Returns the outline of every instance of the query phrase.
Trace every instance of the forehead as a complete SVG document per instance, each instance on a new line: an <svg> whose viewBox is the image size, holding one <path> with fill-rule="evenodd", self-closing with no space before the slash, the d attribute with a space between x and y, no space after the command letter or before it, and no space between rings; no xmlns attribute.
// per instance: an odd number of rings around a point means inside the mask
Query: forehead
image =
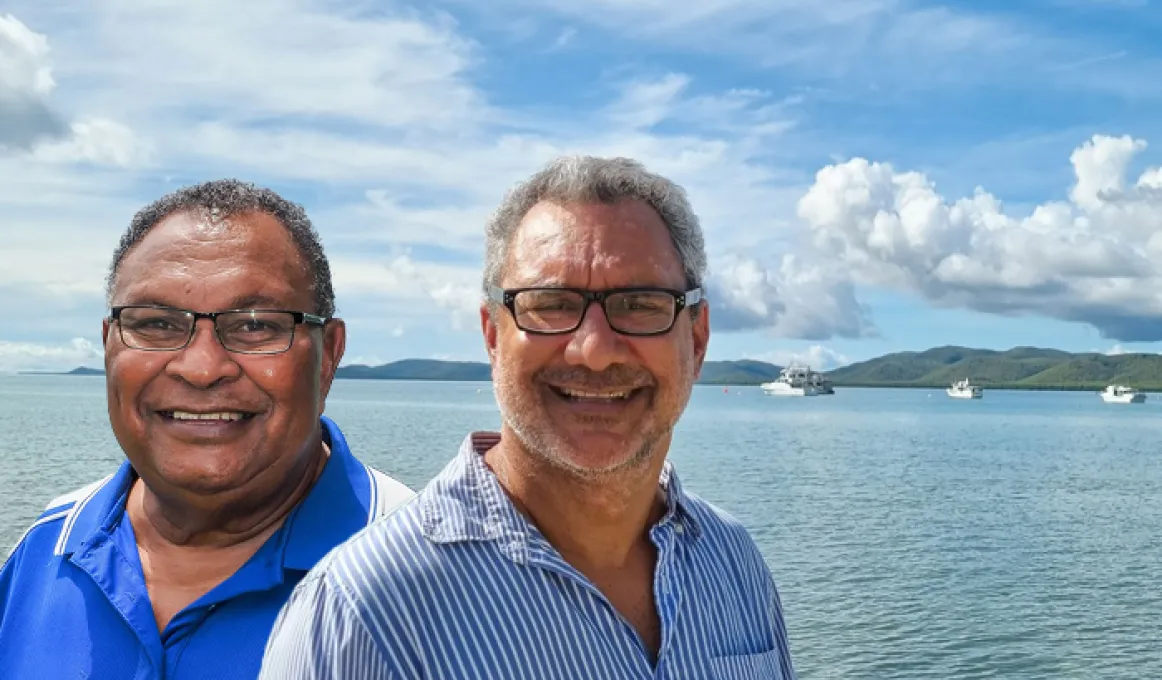
<svg viewBox="0 0 1162 680"><path fill-rule="evenodd" d="M308 269L290 234L277 218L261 212L243 213L226 218L213 219L200 212L189 211L172 214L153 227L123 258L116 277L113 297L117 304L164 304L198 309L227 308L238 301L297 306L314 301Z"/></svg>
<svg viewBox="0 0 1162 680"><path fill-rule="evenodd" d="M612 204L596 203L559 204L542 201L528 211L514 235L509 252L506 285L563 285L597 288L643 285L654 285L681 288L684 283L684 271L666 225L658 213L646 202L634 200L623 200Z"/></svg>

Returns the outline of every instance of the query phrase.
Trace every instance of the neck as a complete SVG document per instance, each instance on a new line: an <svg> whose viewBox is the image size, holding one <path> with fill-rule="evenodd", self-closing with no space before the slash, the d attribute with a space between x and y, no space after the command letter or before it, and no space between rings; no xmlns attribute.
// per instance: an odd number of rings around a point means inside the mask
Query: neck
<svg viewBox="0 0 1162 680"><path fill-rule="evenodd" d="M522 513L538 528L566 560L581 568L616 569L623 566L633 558L636 551L649 547L648 530L665 512L664 498L659 486L660 473L664 463L663 446L639 465L593 477L584 477L529 454L511 432L506 432L499 443L485 455L485 461L495 472L502 486Z"/></svg>
<svg viewBox="0 0 1162 680"><path fill-rule="evenodd" d="M179 494L158 494L138 477L130 492L127 511L141 547L223 549L263 540L278 528L292 509L304 498L322 471L329 454L327 447L320 439L313 448L313 454L304 457L284 485L256 501L252 492L245 492L236 497L221 499L203 496L190 500Z"/></svg>

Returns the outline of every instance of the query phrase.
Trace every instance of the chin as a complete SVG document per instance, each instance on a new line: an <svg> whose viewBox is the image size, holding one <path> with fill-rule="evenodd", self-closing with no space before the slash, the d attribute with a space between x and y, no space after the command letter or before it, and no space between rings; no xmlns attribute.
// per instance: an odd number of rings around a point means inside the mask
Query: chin
<svg viewBox="0 0 1162 680"><path fill-rule="evenodd" d="M186 492L202 495L209 495L231 491L244 486L250 479L244 470L231 466L210 464L191 466L186 465L179 468L159 468L156 474L169 486L174 487Z"/></svg>
<svg viewBox="0 0 1162 680"><path fill-rule="evenodd" d="M621 438L595 438L585 437L586 442L574 442L559 440L542 452L555 464L579 475L588 477L601 476L640 466L650 458L649 448L644 441L632 441L628 442Z"/></svg>

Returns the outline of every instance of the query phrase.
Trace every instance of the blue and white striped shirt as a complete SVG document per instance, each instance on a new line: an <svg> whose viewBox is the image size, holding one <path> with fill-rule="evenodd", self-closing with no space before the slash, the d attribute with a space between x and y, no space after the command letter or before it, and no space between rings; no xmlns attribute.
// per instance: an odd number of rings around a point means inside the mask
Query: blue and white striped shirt
<svg viewBox="0 0 1162 680"><path fill-rule="evenodd" d="M662 647L653 666L638 634L591 582L565 561L540 532L519 513L481 457L498 439L496 434L477 433L466 438L458 456L414 500L333 551L301 582L280 614L266 650L261 678L272 680L502 679L563 680L714 678L790 680L794 677L780 600L764 560L743 527L724 512L682 490L669 462L660 478L669 510L648 534L658 550L653 590L662 627Z"/></svg>

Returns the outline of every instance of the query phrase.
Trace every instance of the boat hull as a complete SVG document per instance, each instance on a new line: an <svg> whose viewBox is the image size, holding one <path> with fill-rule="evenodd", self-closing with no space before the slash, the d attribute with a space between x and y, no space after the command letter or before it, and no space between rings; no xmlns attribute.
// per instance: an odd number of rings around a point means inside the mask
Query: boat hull
<svg viewBox="0 0 1162 680"><path fill-rule="evenodd" d="M1101 398L1106 403L1122 404L1143 403L1146 401L1146 394L1142 393L1137 393L1130 395L1110 395L1102 393Z"/></svg>
<svg viewBox="0 0 1162 680"><path fill-rule="evenodd" d="M773 384L765 384L761 387L765 393L772 396L790 396L794 397L815 396L819 395L820 391L813 387L806 386L802 387L794 387L781 383L775 383Z"/></svg>

